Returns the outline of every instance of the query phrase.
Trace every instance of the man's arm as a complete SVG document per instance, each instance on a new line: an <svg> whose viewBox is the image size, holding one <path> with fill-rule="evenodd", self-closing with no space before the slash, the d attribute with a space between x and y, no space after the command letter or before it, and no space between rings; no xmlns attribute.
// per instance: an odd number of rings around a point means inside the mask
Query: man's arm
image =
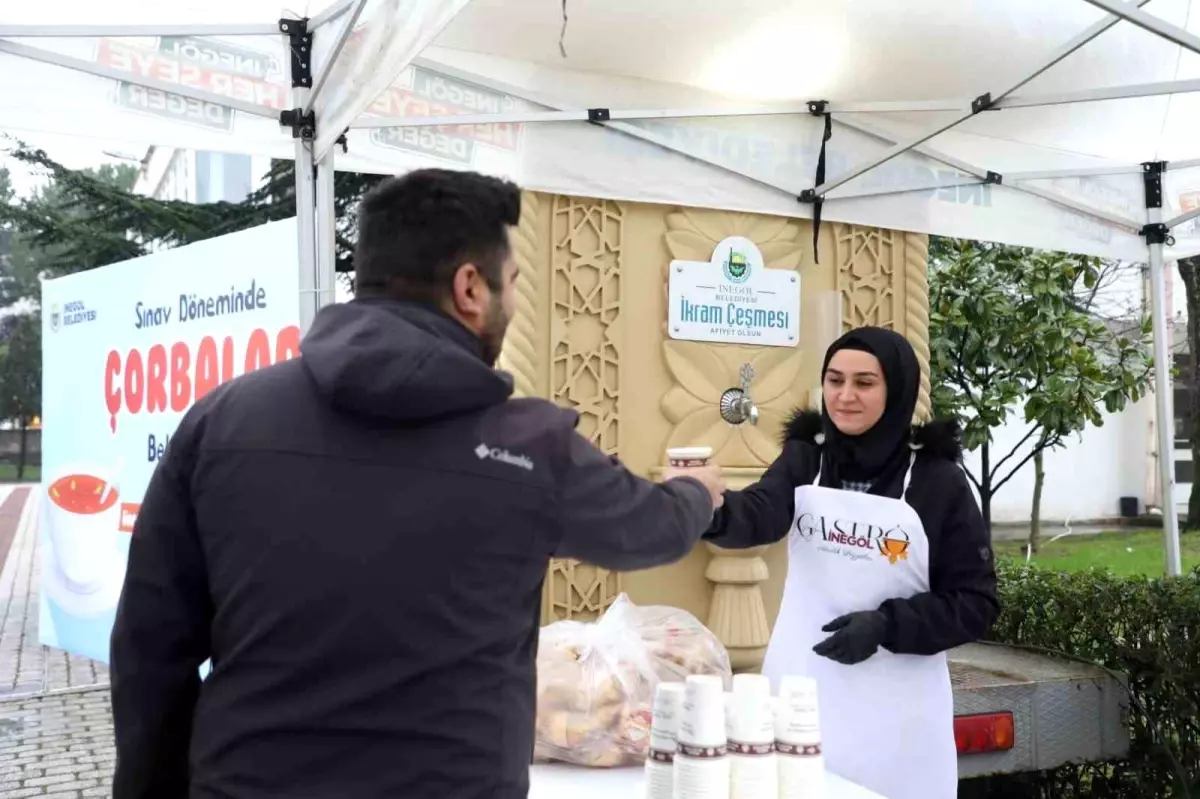
<svg viewBox="0 0 1200 799"><path fill-rule="evenodd" d="M787 442L779 455L757 482L741 490L726 492L724 505L714 516L711 526L704 536L705 540L727 549L742 549L776 543L788 535L793 518L795 488L801 482L793 472L792 462L799 457L799 444Z"/></svg>
<svg viewBox="0 0 1200 799"><path fill-rule="evenodd" d="M698 480L686 476L657 483L637 477L613 457L606 455L577 433L570 432L567 458L560 480L560 515L563 533L555 556L580 560L605 568L628 571L663 565L680 559L690 552L710 523L713 511L713 501L707 488Z"/></svg>
<svg viewBox="0 0 1200 799"><path fill-rule="evenodd" d="M127 571L111 641L111 682L117 756L112 799L187 799L189 779L188 756L195 704L200 690L199 667L209 657L211 611L204 560L195 525L189 485L193 460L186 417L149 483L133 532Z"/></svg>

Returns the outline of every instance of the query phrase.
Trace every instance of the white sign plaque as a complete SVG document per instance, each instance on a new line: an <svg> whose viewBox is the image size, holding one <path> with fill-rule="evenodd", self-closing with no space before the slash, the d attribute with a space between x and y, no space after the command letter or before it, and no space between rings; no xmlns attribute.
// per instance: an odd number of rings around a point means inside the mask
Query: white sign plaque
<svg viewBox="0 0 1200 799"><path fill-rule="evenodd" d="M717 244L710 262L673 261L670 266L668 328L671 339L767 346L794 347L798 344L800 317L800 277L796 271L785 269L768 269L764 267L761 253L753 242L743 237L730 237Z"/></svg>

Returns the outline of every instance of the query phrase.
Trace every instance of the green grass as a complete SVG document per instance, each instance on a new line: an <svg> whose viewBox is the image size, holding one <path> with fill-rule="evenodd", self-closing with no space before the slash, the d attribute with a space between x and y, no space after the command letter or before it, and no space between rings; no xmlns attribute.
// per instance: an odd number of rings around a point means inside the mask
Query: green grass
<svg viewBox="0 0 1200 799"><path fill-rule="evenodd" d="M1117 575L1130 576L1162 576L1165 572L1164 544L1162 530L1135 530L1073 535L1042 545L1031 561L1032 565L1054 571L1081 571L1093 568L1106 569ZM1181 547L1185 572L1200 565L1200 533L1192 532L1181 535ZM1022 541L1001 541L994 544L997 557L1023 561Z"/></svg>
<svg viewBox="0 0 1200 799"><path fill-rule="evenodd" d="M18 481L16 464L4 462L0 462L0 483L12 483ZM27 465L24 472L23 482L38 482L40 479L40 467L33 465Z"/></svg>

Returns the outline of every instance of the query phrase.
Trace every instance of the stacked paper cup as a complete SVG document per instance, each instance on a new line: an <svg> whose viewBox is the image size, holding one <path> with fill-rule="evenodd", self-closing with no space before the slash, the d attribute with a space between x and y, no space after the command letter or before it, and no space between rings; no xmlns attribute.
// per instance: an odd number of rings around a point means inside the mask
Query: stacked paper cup
<svg viewBox="0 0 1200 799"><path fill-rule="evenodd" d="M674 799L730 799L730 778L727 751L725 699L724 685L721 677L713 675L690 675L686 681L683 711L678 734L678 747L674 763Z"/></svg>
<svg viewBox="0 0 1200 799"><path fill-rule="evenodd" d="M684 683L663 682L657 685L653 703L650 745L645 767L646 799L674 799L673 775L679 725L683 709L685 689Z"/></svg>
<svg viewBox="0 0 1200 799"><path fill-rule="evenodd" d="M799 676L785 676L782 680L778 699L775 704L775 733L779 780L778 795L780 799L819 799L823 796L825 767L822 752L816 680Z"/></svg>
<svg viewBox="0 0 1200 799"><path fill-rule="evenodd" d="M775 730L769 678L758 674L740 674L734 676L732 720L728 746L730 766L731 799L778 799L778 769L775 753Z"/></svg>

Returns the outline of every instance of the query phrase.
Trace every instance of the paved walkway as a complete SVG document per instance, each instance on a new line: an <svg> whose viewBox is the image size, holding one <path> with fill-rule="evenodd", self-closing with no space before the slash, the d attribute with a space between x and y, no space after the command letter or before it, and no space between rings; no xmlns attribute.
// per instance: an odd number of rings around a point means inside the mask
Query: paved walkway
<svg viewBox="0 0 1200 799"><path fill-rule="evenodd" d="M109 797L114 754L107 670L103 665L41 646L38 642L38 578L40 563L37 530L37 493L19 488L0 494L0 543L13 539L6 557L0 553L3 570L0 574L0 799L82 799L86 797ZM13 503L20 503L19 513Z"/></svg>
<svg viewBox="0 0 1200 799"><path fill-rule="evenodd" d="M998 523L993 525L992 532L993 541L1027 541L1030 533L1030 527L1026 524L1002 524ZM1142 528L1122 528L1116 525L1103 526L1071 524L1069 529L1071 535L1091 535L1103 532L1123 529L1130 532L1134 532ZM1041 541L1044 542L1054 537L1068 532L1068 527L1061 522L1054 522L1042 526L1041 533Z"/></svg>

